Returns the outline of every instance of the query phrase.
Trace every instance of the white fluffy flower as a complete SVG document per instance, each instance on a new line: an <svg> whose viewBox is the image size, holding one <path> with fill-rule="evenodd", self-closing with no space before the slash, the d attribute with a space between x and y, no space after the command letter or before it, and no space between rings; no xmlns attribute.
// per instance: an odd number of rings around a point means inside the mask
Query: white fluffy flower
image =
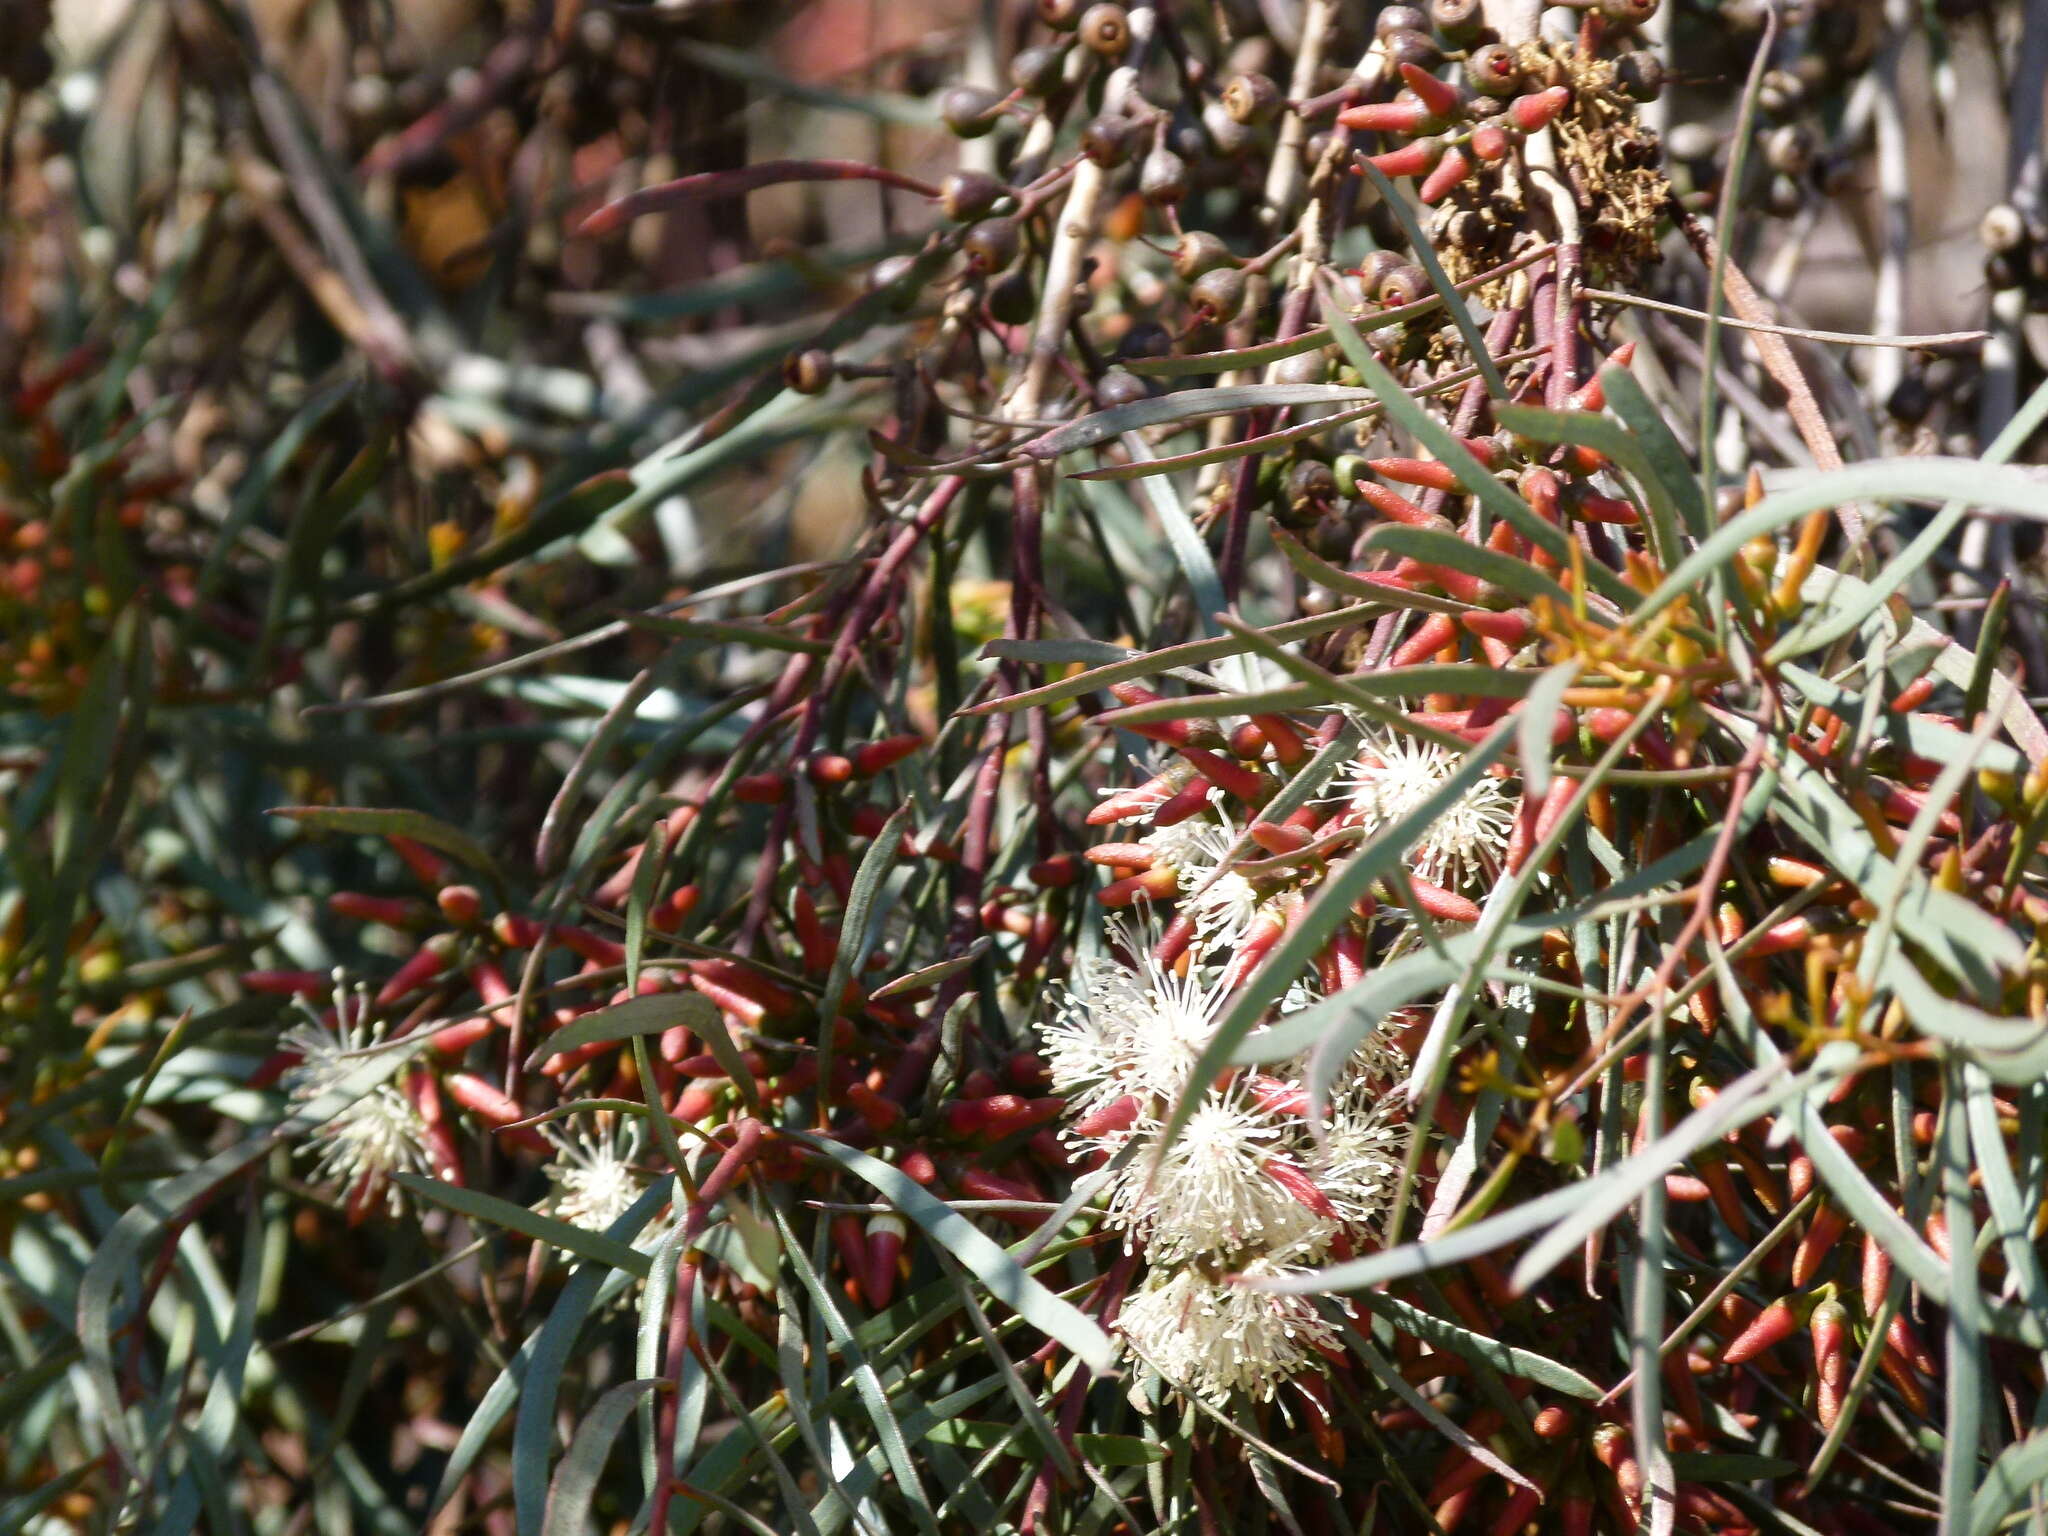
<svg viewBox="0 0 2048 1536"><path fill-rule="evenodd" d="M1139 1289L1123 1305L1115 1325L1137 1357L1151 1365L1180 1392L1220 1405L1240 1391L1270 1402L1282 1381L1320 1365L1320 1350L1337 1348L1338 1334L1309 1297L1262 1292L1211 1278L1188 1266L1172 1270L1152 1269ZM1244 1266L1245 1275L1270 1276L1300 1272L1282 1255L1255 1258Z"/></svg>
<svg viewBox="0 0 2048 1536"><path fill-rule="evenodd" d="M1198 1057L1212 1035L1225 996L1219 984L1198 965L1190 964L1183 975L1152 957L1156 933L1151 924L1113 919L1107 928L1113 952L1089 962L1075 984L1057 1002L1055 1019L1039 1028L1054 1086L1069 1097L1069 1112L1079 1117L1128 1093L1148 1101L1176 1102Z"/></svg>
<svg viewBox="0 0 2048 1536"><path fill-rule="evenodd" d="M1280 1154L1285 1127L1237 1093L1209 1091L1156 1163L1142 1155L1128 1166L1110 1200L1111 1219L1147 1244L1148 1258L1163 1263L1250 1247L1272 1248L1320 1235L1327 1224L1307 1209L1274 1178L1267 1165Z"/></svg>
<svg viewBox="0 0 2048 1536"><path fill-rule="evenodd" d="M1198 817L1150 832L1144 840L1162 863L1174 869L1185 912L1195 922L1199 943L1206 946L1234 947L1242 941L1264 901L1250 880L1236 869L1222 870L1223 862L1238 839L1238 830L1227 817L1220 824Z"/></svg>
<svg viewBox="0 0 2048 1536"><path fill-rule="evenodd" d="M1182 975L1158 963L1147 948L1137 974L1139 1001L1115 1019L1126 1090L1170 1104L1177 1102L1203 1049L1209 1044L1226 997L1218 981L1192 963Z"/></svg>
<svg viewBox="0 0 2048 1536"><path fill-rule="evenodd" d="M570 1134L549 1134L560 1155L546 1172L555 1189L546 1205L549 1214L585 1230L604 1232L645 1193L650 1179L634 1166L642 1145L640 1122L635 1120L623 1135L615 1122L596 1132L580 1129Z"/></svg>
<svg viewBox="0 0 2048 1536"><path fill-rule="evenodd" d="M314 1181L339 1185L364 1203L381 1187L387 1209L395 1216L402 1207L401 1189L388 1177L395 1172L432 1173L426 1124L411 1101L389 1079L361 1094L314 1130L301 1150L315 1159ZM350 998L337 976L335 997L337 1022L332 1028L313 1017L285 1032L279 1044L301 1058L280 1079L295 1112L341 1087L366 1064L362 1053L379 1041L382 1031L363 1022L368 1011L366 997Z"/></svg>
<svg viewBox="0 0 2048 1536"><path fill-rule="evenodd" d="M1074 987L1055 987L1055 1018L1039 1026L1045 1064L1054 1090L1066 1097L1069 1114L1080 1117L1126 1091L1117 1080L1123 1063L1121 1021L1145 1007L1142 988L1134 974L1115 963L1104 961L1089 965Z"/></svg>
<svg viewBox="0 0 2048 1536"><path fill-rule="evenodd" d="M1516 802L1499 779L1482 775L1457 797L1415 841L1411 850L1414 872L1429 883L1448 888L1473 883L1497 872L1516 818ZM1371 831L1387 826L1416 811L1443 787L1460 766L1457 757L1432 743L1399 734L1369 740L1337 776L1335 783Z"/></svg>
<svg viewBox="0 0 2048 1536"><path fill-rule="evenodd" d="M1384 1218L1397 1186L1407 1147L1409 1126L1398 1117L1399 1096L1380 1091L1369 1082L1359 1081L1334 1102L1325 1132L1309 1155L1309 1173L1348 1227L1363 1227Z"/></svg>

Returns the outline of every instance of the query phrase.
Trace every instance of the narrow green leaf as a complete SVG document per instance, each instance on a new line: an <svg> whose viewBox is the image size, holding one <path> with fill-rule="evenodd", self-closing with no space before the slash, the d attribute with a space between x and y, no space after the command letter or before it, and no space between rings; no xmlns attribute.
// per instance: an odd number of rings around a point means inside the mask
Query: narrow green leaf
<svg viewBox="0 0 2048 1536"><path fill-rule="evenodd" d="M1912 456L1869 461L1837 470L1789 473L1781 489L1719 526L1687 556L1641 604L1633 617L1643 623L1695 588L1703 578L1726 563L1752 538L1771 533L1808 513L1855 501L1955 501L1976 507L2014 512L2037 521L2048 521L2048 484L2023 469L1958 458Z"/></svg>
<svg viewBox="0 0 2048 1536"><path fill-rule="evenodd" d="M1320 384L1251 384L1185 390L1112 407L1064 424L1018 446L1018 454L1035 460L1049 460L1148 428L1259 409L1309 405L1354 405L1370 403L1372 397L1367 391L1343 386Z"/></svg>
<svg viewBox="0 0 2048 1536"><path fill-rule="evenodd" d="M1078 1433L1074 1436L1075 1448L1085 1458L1099 1466L1145 1466L1164 1460L1167 1452L1160 1444L1133 1436L1107 1433Z"/></svg>
<svg viewBox="0 0 2048 1536"><path fill-rule="evenodd" d="M578 1426L569 1449L556 1468L549 1490L540 1536L583 1536L590 1518L592 1501L616 1438L644 1396L666 1385L661 1378L645 1378L617 1384L603 1393Z"/></svg>
<svg viewBox="0 0 2048 1536"><path fill-rule="evenodd" d="M1369 530L1364 547L1409 557L1472 575L1523 601L1545 597L1569 611L1572 597L1562 586L1527 561L1476 544L1455 532L1387 523Z"/></svg>
<svg viewBox="0 0 2048 1536"><path fill-rule="evenodd" d="M1548 793L1553 777L1551 730L1565 692L1574 685L1581 671L1577 660L1567 660L1549 668L1531 688L1519 717L1518 748L1525 798L1538 802Z"/></svg>
<svg viewBox="0 0 2048 1536"><path fill-rule="evenodd" d="M492 1195L402 1171L392 1174L394 1181L413 1194L446 1207L473 1220L514 1231L575 1256L646 1279L651 1269L648 1257L625 1243L537 1212L529 1208Z"/></svg>
<svg viewBox="0 0 2048 1536"><path fill-rule="evenodd" d="M445 853L502 883L499 867L486 849L471 836L425 813L409 809L298 806L272 809L269 813L318 830L382 837L403 836Z"/></svg>
<svg viewBox="0 0 2048 1536"><path fill-rule="evenodd" d="M969 716L1004 713L1055 702L1104 689L1114 683L1156 675L1181 667L1197 666L1254 649L1251 642L1234 634L1218 638L1187 642L1100 666L1074 676L968 707L960 713ZM1260 630L1269 641L1283 645L1357 624L1389 605L1358 605Z"/></svg>
<svg viewBox="0 0 2048 1536"><path fill-rule="evenodd" d="M534 1068L553 1057L595 1043L663 1033L672 1027L683 1026L702 1036L715 1055L721 1048L713 1036L723 1034L723 1019L712 1001L696 992L650 993L583 1014L542 1041L527 1064ZM721 1065L733 1068L721 1057Z"/></svg>
<svg viewBox="0 0 2048 1536"><path fill-rule="evenodd" d="M988 1287L991 1293L1045 1334L1060 1341L1089 1368L1104 1376L1113 1372L1118 1351L1099 1324L1034 1280L1017 1261L966 1219L890 1165L837 1142L798 1132L789 1133L877 1189Z"/></svg>
<svg viewBox="0 0 2048 1536"><path fill-rule="evenodd" d="M1775 1480L1795 1474L1800 1470L1799 1464L1782 1458L1745 1453L1676 1452L1669 1457L1674 1473L1684 1480L1705 1483L1744 1483Z"/></svg>
<svg viewBox="0 0 2048 1536"><path fill-rule="evenodd" d="M1359 1294L1359 1303L1391 1322L1396 1328L1441 1349L1508 1376L1518 1376L1558 1392L1587 1401L1599 1401L1603 1395L1601 1388L1582 1374L1546 1356L1484 1336L1384 1293L1368 1291Z"/></svg>

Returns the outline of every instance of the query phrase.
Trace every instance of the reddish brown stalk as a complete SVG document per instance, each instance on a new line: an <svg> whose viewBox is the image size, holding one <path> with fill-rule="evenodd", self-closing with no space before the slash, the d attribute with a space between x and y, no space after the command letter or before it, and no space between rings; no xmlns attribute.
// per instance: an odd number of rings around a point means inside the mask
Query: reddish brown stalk
<svg viewBox="0 0 2048 1536"><path fill-rule="evenodd" d="M679 1247L680 1260L671 1305L666 1344L668 1375L657 1419L656 1478L649 1529L665 1531L667 1507L675 1484L670 1472L675 1462L678 1405L683 1365L693 1344L691 1320L698 1265L694 1242L708 1224L711 1211L753 1158L763 1135L763 1125L751 1118L736 1122L734 1140L688 1202Z"/></svg>
<svg viewBox="0 0 2048 1536"><path fill-rule="evenodd" d="M739 196L764 187L792 182L868 180L937 200L941 190L925 181L877 166L842 160L776 160L723 171L703 172L632 192L605 205L585 218L574 233L582 237L594 237L613 233L637 217L699 199Z"/></svg>

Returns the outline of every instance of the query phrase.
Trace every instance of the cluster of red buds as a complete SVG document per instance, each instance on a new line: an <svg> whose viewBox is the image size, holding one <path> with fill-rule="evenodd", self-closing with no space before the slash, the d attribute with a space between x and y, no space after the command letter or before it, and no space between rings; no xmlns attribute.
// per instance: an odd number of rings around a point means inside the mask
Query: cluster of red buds
<svg viewBox="0 0 2048 1536"><path fill-rule="evenodd" d="M376 985L340 994L314 1017L340 1041L374 1020L382 1040L426 1034L426 1045L400 1078L433 1177L460 1186L481 1166L459 1135L458 1111L501 1145L559 1163L566 1149L550 1132L559 1107L582 1099L644 1102L725 1145L741 1123L763 1126L815 1117L827 1133L884 1155L916 1182L953 1199L993 1204L995 1218L1030 1227L1042 1218L1050 1173L1067 1167L1067 1154L1049 1130L1063 1110L1035 1054L1017 1051L992 1067L971 1067L931 1098L904 1068L935 986L889 970L891 954L878 948L829 1008L820 990L841 963L841 925L863 844L886 830L888 819L871 803L845 806L846 845L799 869L778 922L789 943L787 966L701 951L700 887L681 883L649 906L647 950L636 986L625 985L628 955L619 923L648 856L666 856L699 815L685 804L592 891L588 919L550 922L513 910L497 910L435 850L408 836L385 837L424 892L416 897L337 890L326 902L334 917L404 938L407 953ZM648 1055L649 1082L629 1042L610 1036L552 1051L548 1038L593 1013L643 997L687 992L709 1001L721 1020L713 1031L678 1023L659 1032ZM887 1307L906 1258L907 1228L892 1213L834 1217L831 1230L850 1298ZM810 759L804 774L817 787L854 786L922 748L921 739L905 735ZM993 894L983 913L991 933L1022 932L1040 955L1051 942L1050 918L1013 890ZM767 1134L748 1166L752 1177L810 1180L827 1195L832 1175L808 1164L796 1143ZM245 972L245 990L315 1001L336 992L332 977L316 971ZM345 1194L350 1220L362 1221L380 1206L396 1164L354 1167ZM253 1082L266 1086L306 1067L303 1031L260 1069ZM738 802L776 804L788 790L787 775L761 774L734 785ZM958 856L943 841L899 831L896 856L942 864ZM1077 865L1048 862L1046 894L1072 883ZM814 1043L829 1018L830 1051ZM829 1086L818 1082L829 1054Z"/></svg>
<svg viewBox="0 0 2048 1536"><path fill-rule="evenodd" d="M1570 100L1570 89L1562 84L1509 96L1526 82L1511 52L1496 42L1474 52L1465 65L1476 94L1446 82L1409 62L1399 66L1407 88L1389 102L1363 104L1340 111L1337 121L1344 127L1403 137L1408 141L1398 148L1369 157L1385 176L1420 178L1419 197L1425 203L1435 203L1480 166L1497 166L1515 152L1519 139L1548 127ZM1482 116L1472 110L1480 100L1496 104Z"/></svg>

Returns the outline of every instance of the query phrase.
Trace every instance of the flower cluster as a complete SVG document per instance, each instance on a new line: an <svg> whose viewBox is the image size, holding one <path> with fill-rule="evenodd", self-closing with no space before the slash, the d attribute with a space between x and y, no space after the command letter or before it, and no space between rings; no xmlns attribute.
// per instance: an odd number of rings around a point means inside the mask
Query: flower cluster
<svg viewBox="0 0 2048 1536"><path fill-rule="evenodd" d="M1103 953L1084 964L1041 1031L1047 1069L1069 1112L1065 1136L1084 1160L1109 1169L1104 1210L1147 1268L1115 1319L1129 1354L1181 1393L1219 1404L1240 1391L1264 1401L1340 1348L1337 1326L1307 1297L1274 1293L1241 1283L1351 1254L1385 1219L1398 1184L1409 1132L1394 1089L1409 1067L1385 1020L1328 1073L1328 1103L1313 1102L1306 1058L1196 1077L1223 1013L1311 897L1318 863L1266 858L1350 831L1371 838L1432 805L1458 766L1454 755L1425 741L1369 735L1331 779L1326 796L1280 824L1259 817L1266 754L1301 762L1303 744L1276 721L1232 737L1227 760L1185 729L1161 732L1184 752L1140 786L1107 797L1093 818L1150 824L1138 841L1098 845L1090 856L1116 874L1103 899L1142 903L1137 918L1114 912L1105 924ZM1498 779L1482 777L1438 808L1409 847L1410 890L1428 891L1432 916L1477 917L1468 890L1500 872L1515 819L1515 800ZM1358 978L1371 953L1377 904L1350 918L1308 974L1287 977L1274 1025ZM1388 954L1408 942L1405 923L1384 946ZM1171 1137L1165 1130L1191 1094L1184 1122ZM1228 803L1243 800L1250 819L1241 827ZM1127 706L1153 702L1123 689ZM1163 924L1151 904L1175 906ZM1331 738L1348 723L1331 715Z"/></svg>

